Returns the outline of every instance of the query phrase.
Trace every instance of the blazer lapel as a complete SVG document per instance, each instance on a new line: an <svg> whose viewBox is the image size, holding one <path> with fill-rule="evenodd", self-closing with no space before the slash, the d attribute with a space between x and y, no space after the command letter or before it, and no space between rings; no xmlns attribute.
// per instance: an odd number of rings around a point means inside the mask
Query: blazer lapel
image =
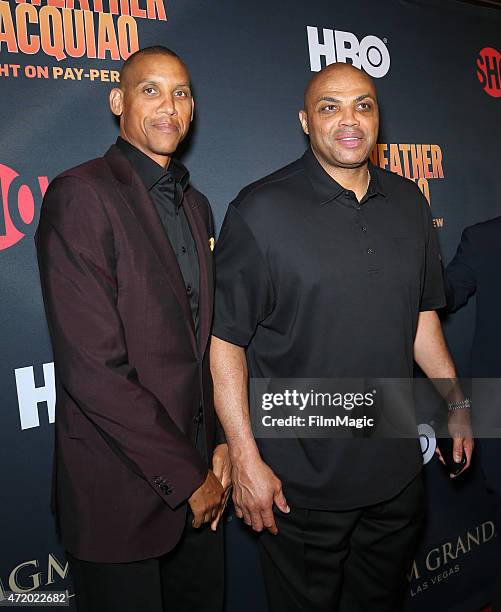
<svg viewBox="0 0 501 612"><path fill-rule="evenodd" d="M175 255L152 200L143 184L126 158L116 146L112 146L105 156L106 161L110 164L117 179L116 186L124 202L134 215L141 226L165 270L173 292L177 298L190 330L190 334L194 351L198 352L190 306L181 272Z"/></svg>
<svg viewBox="0 0 501 612"><path fill-rule="evenodd" d="M209 337L213 313L213 267L212 254L209 244L209 238L205 224L201 214L198 209L198 203L187 189L183 199L183 207L195 241L198 257L200 274L199 301L199 336L198 340L200 355L204 355Z"/></svg>

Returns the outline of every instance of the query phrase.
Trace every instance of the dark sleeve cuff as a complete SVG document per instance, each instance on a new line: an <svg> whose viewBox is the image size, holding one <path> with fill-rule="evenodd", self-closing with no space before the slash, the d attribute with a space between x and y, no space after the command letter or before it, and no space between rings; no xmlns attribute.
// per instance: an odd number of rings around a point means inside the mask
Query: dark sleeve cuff
<svg viewBox="0 0 501 612"><path fill-rule="evenodd" d="M212 331L212 335L222 340L240 347L245 348L249 345L250 339L245 338L241 335L238 334L233 331L229 331L215 322Z"/></svg>
<svg viewBox="0 0 501 612"><path fill-rule="evenodd" d="M182 503L187 501L191 496L203 483L207 477L208 469L201 460L200 465L193 468L189 477L184 478L181 482L169 483L167 479L162 476L155 477L152 483L165 502L174 510Z"/></svg>
<svg viewBox="0 0 501 612"><path fill-rule="evenodd" d="M447 303L445 299L441 298L440 300L432 301L424 303L421 303L420 308L420 312L427 311L438 310L442 309L447 306Z"/></svg>

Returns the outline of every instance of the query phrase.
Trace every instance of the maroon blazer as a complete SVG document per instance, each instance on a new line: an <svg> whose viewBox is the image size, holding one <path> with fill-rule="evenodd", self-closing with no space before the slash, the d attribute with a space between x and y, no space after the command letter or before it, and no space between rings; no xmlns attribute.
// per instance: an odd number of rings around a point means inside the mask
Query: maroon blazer
<svg viewBox="0 0 501 612"><path fill-rule="evenodd" d="M191 186L186 189L182 203L196 243L200 269L199 339L197 343L188 298L178 263L151 198L130 163L115 145L103 156L60 174L49 186L43 202L36 240L45 308L53 346L57 386L55 476L55 506L64 547L77 558L98 562L124 562L157 557L175 547L184 527L188 497L204 482L208 465L195 448L197 417L202 404L209 457L214 447L216 423L208 358L208 344L213 308L213 267L209 240L212 236L212 220L208 200Z"/></svg>

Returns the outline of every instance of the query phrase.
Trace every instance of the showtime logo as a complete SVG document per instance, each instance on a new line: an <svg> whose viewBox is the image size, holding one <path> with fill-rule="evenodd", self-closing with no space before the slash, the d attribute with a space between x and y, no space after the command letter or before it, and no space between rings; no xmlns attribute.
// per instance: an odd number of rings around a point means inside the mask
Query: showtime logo
<svg viewBox="0 0 501 612"><path fill-rule="evenodd" d="M33 223L35 215L35 197L31 188L27 185L21 182L19 175L16 171L0 163L0 250L5 250L19 242L28 232ZM38 176L38 187L36 197L42 199L48 187L48 176Z"/></svg>
<svg viewBox="0 0 501 612"><path fill-rule="evenodd" d="M390 69L390 54L384 41L377 37L372 35L365 36L360 42L354 33L322 28L323 43L319 39L319 28L312 26L307 26L307 32L311 70L318 72L322 67L322 56L325 60L325 64L329 65L336 62L351 63L357 68L361 68L371 76L377 78L384 77Z"/></svg>
<svg viewBox="0 0 501 612"><path fill-rule="evenodd" d="M501 97L501 53L495 49L490 47L486 47L480 51L477 60L477 77L487 94L493 97L497 98Z"/></svg>

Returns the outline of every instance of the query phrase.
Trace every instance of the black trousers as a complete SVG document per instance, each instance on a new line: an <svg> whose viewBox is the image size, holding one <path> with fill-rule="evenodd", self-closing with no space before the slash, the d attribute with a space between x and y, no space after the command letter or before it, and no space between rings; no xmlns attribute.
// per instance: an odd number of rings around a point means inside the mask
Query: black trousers
<svg viewBox="0 0 501 612"><path fill-rule="evenodd" d="M223 530L221 523L214 534L207 524L196 531L191 525L192 514L188 511L188 517L182 538L174 550L159 558L127 563L97 563L79 560L67 553L75 589L78 612L223 612L224 569Z"/></svg>
<svg viewBox="0 0 501 612"><path fill-rule="evenodd" d="M270 612L402 612L407 583L406 574L409 570L422 522L424 506L422 477L418 476L400 494L388 501L364 508L350 511L325 511L291 508L290 514L275 513L279 533L276 537L264 532L260 538L261 560Z"/></svg>

